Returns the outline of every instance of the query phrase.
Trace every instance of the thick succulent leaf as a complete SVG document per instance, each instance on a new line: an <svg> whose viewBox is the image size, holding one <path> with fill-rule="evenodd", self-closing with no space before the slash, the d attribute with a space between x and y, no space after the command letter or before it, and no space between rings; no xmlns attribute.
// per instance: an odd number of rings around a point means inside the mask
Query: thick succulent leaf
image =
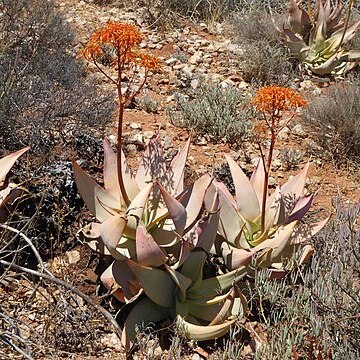
<svg viewBox="0 0 360 360"><path fill-rule="evenodd" d="M229 201L228 196L225 195L220 188L218 188L219 204L219 214L220 214L218 230L221 236L225 239L231 244L235 245L237 240L240 236L242 230L244 226L244 223L233 204L233 202ZM212 196L215 192L215 186L213 185L209 187L208 192L206 196Z"/></svg>
<svg viewBox="0 0 360 360"><path fill-rule="evenodd" d="M200 286L201 286L203 274L203 266L205 262L206 258L206 254L201 251L195 251L190 253L183 265L180 272L185 276L192 280L191 291L195 291Z"/></svg>
<svg viewBox="0 0 360 360"><path fill-rule="evenodd" d="M185 231L194 224L198 217L202 208L205 194L212 181L212 179L207 173L195 181L193 186L189 200L186 206L187 215L187 219L185 227Z"/></svg>
<svg viewBox="0 0 360 360"><path fill-rule="evenodd" d="M103 284L111 293L115 298L121 302L125 303L125 296L123 290L116 285L115 282L112 271L112 268L113 264L112 264L101 274L100 279Z"/></svg>
<svg viewBox="0 0 360 360"><path fill-rule="evenodd" d="M123 235L125 227L126 227L127 221L126 217L120 214L115 214L117 215L112 216L105 221L100 225L100 234L102 241L103 239L104 244L110 252L114 258L119 259L123 259L123 257L116 252L116 248L120 240Z"/></svg>
<svg viewBox="0 0 360 360"><path fill-rule="evenodd" d="M16 199L20 198L23 195L27 193L26 189L22 187L17 186L16 184L10 183L9 185L2 190L0 190L0 210L4 211L4 216L7 209L3 208L6 204L11 205L13 205Z"/></svg>
<svg viewBox="0 0 360 360"><path fill-rule="evenodd" d="M104 165L103 169L104 177L104 186L105 190L119 200L121 196L117 168L117 154L113 150L108 140L104 139L103 143L104 153ZM126 193L130 200L133 200L139 191L140 191L130 170L127 165L125 157L122 151L121 153L122 165L122 176L125 188Z"/></svg>
<svg viewBox="0 0 360 360"><path fill-rule="evenodd" d="M341 16L342 14L342 10L344 9L344 5L340 3L337 3L334 7L329 16L327 25L328 31L329 33L333 32L335 28L336 28L340 25L343 26L343 23L340 23ZM328 1L330 0L326 0Z"/></svg>
<svg viewBox="0 0 360 360"><path fill-rule="evenodd" d="M298 174L293 177L281 187L282 201L282 205L280 209L279 217L277 223L278 224L282 224L293 210L296 204L303 192L305 184L307 174L309 166L308 162L305 167Z"/></svg>
<svg viewBox="0 0 360 360"><path fill-rule="evenodd" d="M130 268L133 271L148 297L157 304L164 307L171 308L175 305L174 294L174 288L175 284L170 275L166 271L149 267L142 266L133 261L129 259L127 261Z"/></svg>
<svg viewBox="0 0 360 360"><path fill-rule="evenodd" d="M335 48L341 44L341 46L346 44L351 40L352 40L360 26L360 20L355 22L346 29L345 34L341 43L341 37L342 39L344 29L340 29L333 33L332 36L325 41L326 47L331 44L331 50L335 50Z"/></svg>
<svg viewBox="0 0 360 360"><path fill-rule="evenodd" d="M175 312L171 314L174 315L172 316L178 315L184 318L188 318L189 316L189 311L187 302L180 301L178 297L176 297Z"/></svg>
<svg viewBox="0 0 360 360"><path fill-rule="evenodd" d="M193 250L194 246L192 243L186 241L182 241L181 244L181 248L179 258L177 262L173 265L172 266L171 265L172 269L177 269L187 260L189 256L191 251Z"/></svg>
<svg viewBox="0 0 360 360"><path fill-rule="evenodd" d="M244 266L242 267L221 275L214 277L202 280L201 286L196 291L196 296L193 297L194 300L203 298L209 299L213 298L219 294L222 294L230 290L231 286L232 287L246 276L249 270Z"/></svg>
<svg viewBox="0 0 360 360"><path fill-rule="evenodd" d="M311 27L311 22L307 12L299 8L295 0L290 0L289 15L289 23L293 31L302 35L303 35L305 31Z"/></svg>
<svg viewBox="0 0 360 360"><path fill-rule="evenodd" d="M136 182L140 189L144 189L150 182L158 181L167 189L172 178L173 174L168 168L165 160L163 156L163 150L158 137L151 139L141 159L135 178Z"/></svg>
<svg viewBox="0 0 360 360"><path fill-rule="evenodd" d="M308 64L309 67L312 73L319 75L334 74L339 75L344 72L343 71L344 68L346 64L346 60L345 58L341 58L339 53L336 53L327 60L319 65L315 64Z"/></svg>
<svg viewBox="0 0 360 360"><path fill-rule="evenodd" d="M173 269L165 264L165 267L179 289L181 294L181 302L185 302L187 289L188 289L192 282L192 280L179 272Z"/></svg>
<svg viewBox="0 0 360 360"><path fill-rule="evenodd" d="M23 154L30 149L30 147L26 147L22 149L8 155L0 159L0 190L3 186L6 178L6 176L13 166L18 158Z"/></svg>
<svg viewBox="0 0 360 360"><path fill-rule="evenodd" d="M214 244L215 239L217 234L217 231L219 223L220 213L218 210L219 205L219 201L217 192L210 210L209 208L208 215L198 223L197 229L198 235L198 241L195 247L201 248L207 253L209 253Z"/></svg>
<svg viewBox="0 0 360 360"><path fill-rule="evenodd" d="M202 341L216 339L224 335L229 331L231 326L235 323L236 319L231 320L219 325L207 326L196 325L184 320L181 316L177 316L176 322L178 329L182 329L182 334L187 338L196 341Z"/></svg>
<svg viewBox="0 0 360 360"><path fill-rule="evenodd" d="M253 256L254 253L250 250L241 249L230 246L229 244L223 243L222 246L222 251L221 253L226 265L227 269L231 271L232 270L236 269L242 266L246 266L250 265L252 260Z"/></svg>
<svg viewBox="0 0 360 360"><path fill-rule="evenodd" d="M262 159L260 158L258 162L257 166L250 179L250 182L256 194L260 208L261 210L262 205L264 186L265 174L264 163Z"/></svg>
<svg viewBox="0 0 360 360"><path fill-rule="evenodd" d="M184 189L184 175L186 162L188 155L190 147L191 138L189 137L183 149L172 159L169 171L172 173L172 178L169 184L169 190L172 195L180 194Z"/></svg>
<svg viewBox="0 0 360 360"><path fill-rule="evenodd" d="M317 19L315 23L314 37L313 40L314 43L313 48L318 52L325 47L323 45L326 38L327 32L327 21L325 11L321 0L318 4L319 8L318 9L318 14Z"/></svg>
<svg viewBox="0 0 360 360"><path fill-rule="evenodd" d="M231 314L231 307L233 303L234 299L234 293L233 289L223 296L218 296L219 300L214 301L207 303L199 303L187 301L188 308L189 310L189 314L198 319L204 320L210 322L210 325L216 325L224 322Z"/></svg>
<svg viewBox="0 0 360 360"><path fill-rule="evenodd" d="M317 233L326 225L330 218L330 216L319 222L311 224L300 224L293 233L291 239L291 244L299 244L304 242L308 240L312 237Z"/></svg>
<svg viewBox="0 0 360 360"><path fill-rule="evenodd" d="M136 242L132 239L129 238L125 236L123 236L120 240L116 248L116 252L120 254L122 256L117 255L119 259L125 259L123 258L130 259L134 259L136 256Z"/></svg>
<svg viewBox="0 0 360 360"><path fill-rule="evenodd" d="M127 317L125 323L122 335L122 343L126 351L130 350L132 343L136 337L137 331L146 326L150 324L154 324L165 319L170 316L169 310L153 302L148 298L143 298L136 304Z"/></svg>
<svg viewBox="0 0 360 360"><path fill-rule="evenodd" d="M289 49L290 50L290 54L300 61L304 61L307 57L310 49L308 45L305 43L303 39L298 36L289 29L284 28L281 34L281 38L284 43Z"/></svg>
<svg viewBox="0 0 360 360"><path fill-rule="evenodd" d="M237 208L244 218L251 221L255 219L260 213L260 209L258 199L253 187L249 180L240 167L230 156L226 154L226 158L228 162L234 183L236 196Z"/></svg>
<svg viewBox="0 0 360 360"><path fill-rule="evenodd" d="M288 223L298 220L302 220L305 215L312 205L314 197L314 195L309 195L311 196L304 196L300 197L300 198L296 204L295 207L286 221Z"/></svg>
<svg viewBox="0 0 360 360"><path fill-rule="evenodd" d="M112 263L112 265L106 270L110 269L111 275L114 279L115 283L119 285L123 293L124 298L124 302L128 303L133 301L137 299L141 294L143 290L140 284L135 275L130 268L125 260L117 260Z"/></svg>
<svg viewBox="0 0 360 360"><path fill-rule="evenodd" d="M315 250L314 250L313 246L308 244L308 245L303 246L301 253L301 255L298 261L298 265L302 265L304 263L313 255Z"/></svg>
<svg viewBox="0 0 360 360"><path fill-rule="evenodd" d="M253 252L258 252L262 250L272 249L270 259L269 257L269 262L263 263L261 266L266 267L270 266L272 262L280 262L283 255L283 253L287 246L289 246L291 237L293 236L294 230L297 225L297 221L283 226L281 226L272 237L264 241L260 244L253 248Z"/></svg>
<svg viewBox="0 0 360 360"><path fill-rule="evenodd" d="M147 231L145 227L141 224L138 224L136 231L136 252L137 262L141 265L151 267L159 267L164 264L167 260L166 256L160 248L153 238Z"/></svg>
<svg viewBox="0 0 360 360"><path fill-rule="evenodd" d="M75 180L78 189L80 193L85 204L92 214L101 222L103 222L121 210L120 207L120 203L117 199L107 192L99 185L85 172L81 168L74 160L73 165Z"/></svg>
<svg viewBox="0 0 360 360"><path fill-rule="evenodd" d="M184 231L186 225L187 217L187 213L185 207L177 200L172 196L158 183L158 186L163 197L166 206L168 210L169 215L171 219L174 223L177 234L182 235Z"/></svg>
<svg viewBox="0 0 360 360"><path fill-rule="evenodd" d="M239 301L235 302L235 288L231 289L226 299L214 318L213 318L209 324L209 326L218 325L223 323L228 319L230 315L234 315L237 316L240 312L240 308L241 302ZM237 309L234 309L234 304L236 305L235 308Z"/></svg>
<svg viewBox="0 0 360 360"><path fill-rule="evenodd" d="M272 280L278 280L284 278L284 276L289 272L283 269L269 269L269 279Z"/></svg>
<svg viewBox="0 0 360 360"><path fill-rule="evenodd" d="M129 206L127 210L128 220L128 225L126 229L126 235L132 238L135 238L136 229L138 221L142 220L149 198L151 191L153 188L153 184L151 183L145 186L137 195L134 199Z"/></svg>
<svg viewBox="0 0 360 360"><path fill-rule="evenodd" d="M167 248L171 247L175 245L181 241L181 237L178 236L174 231L174 226L172 220L168 225L167 222L169 220L164 220L166 221L162 224L158 224L158 227L153 228L155 227L149 228L147 227L149 232L150 232L158 245L162 248Z"/></svg>
<svg viewBox="0 0 360 360"><path fill-rule="evenodd" d="M238 208L236 202L234 198L224 183L216 180L214 180L213 183L216 187L217 188L221 191L228 201L233 205L234 209Z"/></svg>
<svg viewBox="0 0 360 360"><path fill-rule="evenodd" d="M256 239L250 242L251 246L255 246L259 244L267 238L270 230L276 223L280 213L282 205L282 196L280 187L277 187L274 193L268 198L268 202L265 211L266 211L265 216L265 224L263 233ZM261 216L256 220L256 223L261 224Z"/></svg>

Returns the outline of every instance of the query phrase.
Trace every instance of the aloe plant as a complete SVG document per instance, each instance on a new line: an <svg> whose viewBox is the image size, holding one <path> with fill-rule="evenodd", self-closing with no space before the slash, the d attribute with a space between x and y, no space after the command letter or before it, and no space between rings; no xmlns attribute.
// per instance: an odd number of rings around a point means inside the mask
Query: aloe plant
<svg viewBox="0 0 360 360"><path fill-rule="evenodd" d="M0 216L2 216L5 208L6 204L15 200L23 191L23 189L20 189L19 186L13 183L9 183L7 175L19 157L27 151L29 150L29 146L22 149L8 155L0 159Z"/></svg>
<svg viewBox="0 0 360 360"><path fill-rule="evenodd" d="M117 177L117 156L106 139L104 143L104 188L97 184L74 160L73 164L76 184L83 199L88 208L98 221L86 226L82 232L89 240L90 247L119 261L116 266L122 266L128 272L127 263L122 260L132 259L144 265L160 266L167 262L176 262L185 245L182 239L193 226L201 211L204 197L207 189L212 180L209 175L204 175L196 181L191 189L184 189L183 181L185 164L190 144L190 138L185 146L169 164L165 161L163 151L158 138L151 140L141 160L135 176L131 172L126 163L124 154L121 152L122 164L122 177L126 191L131 202L128 206L124 200ZM104 282L109 288L113 283L111 273L117 270L112 267L102 276ZM125 301L130 300L122 291L118 298ZM131 298L136 294L132 293Z"/></svg>
<svg viewBox="0 0 360 360"><path fill-rule="evenodd" d="M235 186L235 200L223 184L215 182L212 186L212 192L216 187L219 191L220 205L220 219L219 232L220 236L216 242L214 250L221 253L229 269L234 269L243 265L252 265L249 269L249 275L254 273L253 268L271 268L272 276L281 276L285 274L285 270L282 266L284 261L289 259L298 248L302 249L300 262L306 261L314 249L304 243L325 225L327 219L319 223L311 225L302 224L301 221L313 203L313 195L307 196L303 195L308 166L282 186L277 188L273 194L269 195L268 184L273 154L278 133L294 118L298 109L306 105L306 101L297 93L293 90L276 86L268 86L259 89L252 100L252 104L262 115L262 119L254 128L259 130L255 137L261 156L257 167L249 180L239 166L230 156L226 156ZM263 143L269 136L270 144L267 154Z"/></svg>
<svg viewBox="0 0 360 360"><path fill-rule="evenodd" d="M227 155L227 158L235 185L235 200L223 184L215 182L214 186L220 190L219 194L221 206L220 212L219 237L215 246L217 251L221 252L229 269L235 269L242 265L250 265L254 258L255 263L251 264L261 268L273 267L275 277L285 273L285 269L279 269L281 262L290 258L297 249L301 247L303 251L300 262L304 261L312 254L313 250L311 246L305 246L306 241L320 230L326 223L328 219L311 225L300 223L312 204L314 195L303 195L304 187L309 164L303 170L282 186L277 187L273 194L266 196L265 219L265 226L262 230L261 224L264 178L265 174L262 159L249 180L239 166L231 157Z"/></svg>
<svg viewBox="0 0 360 360"><path fill-rule="evenodd" d="M349 25L349 20L354 1L350 1L348 12L346 16L342 18L342 12L345 6L337 2L332 8L330 0L326 0L324 5L322 0L317 0L315 13L307 12L299 7L295 0L290 0L289 17L289 22L290 28L284 28L281 32L281 37L283 41L290 50L291 54L297 59L304 63L311 72L318 75L331 74L338 76L343 75L359 63L360 55L360 50L348 50L348 44L355 35L360 25L360 20Z"/></svg>
<svg viewBox="0 0 360 360"><path fill-rule="evenodd" d="M136 334L136 327L140 325L146 325L168 319L173 320L183 335L192 340L208 340L217 338L226 334L239 317L243 316L247 309L246 301L241 292L236 286L237 282L246 276L245 267L211 278L203 278L203 269L207 255L213 244L217 231L219 216L217 194L212 202L211 208L203 218L199 220L193 229L192 242L188 241L188 246L177 263L172 266L165 264L161 269L142 265L130 259L126 261L133 275L133 279L137 280L146 296L138 300L126 319L122 339L124 347L128 350ZM124 273L119 272L119 276Z"/></svg>

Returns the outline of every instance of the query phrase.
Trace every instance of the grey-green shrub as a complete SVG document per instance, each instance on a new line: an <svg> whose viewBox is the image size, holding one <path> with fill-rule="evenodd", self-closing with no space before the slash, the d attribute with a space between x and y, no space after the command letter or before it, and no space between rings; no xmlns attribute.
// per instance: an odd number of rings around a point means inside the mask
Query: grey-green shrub
<svg viewBox="0 0 360 360"><path fill-rule="evenodd" d="M239 145L242 141L246 140L250 137L252 125L251 121L252 113L252 108L247 104L247 100L241 91L233 87L222 88L221 86L211 86L207 85L201 87L193 99L187 99L184 95L176 94L177 108L169 111L170 120L176 125L194 130L197 135L208 135L212 141L222 141L234 145Z"/></svg>
<svg viewBox="0 0 360 360"><path fill-rule="evenodd" d="M328 151L337 163L341 163L349 159L359 161L360 155L360 82L356 81L352 83L342 83L328 89L323 96L311 97L305 113L305 118L308 124L313 128L316 141Z"/></svg>
<svg viewBox="0 0 360 360"><path fill-rule="evenodd" d="M259 349L256 355L256 359L294 359L294 351L299 357L316 358L316 353L320 352L325 360L329 354L331 359L350 359L354 360L360 358L360 324L359 320L360 298L360 233L358 220L360 216L360 202L351 205L347 205L337 200L335 204L336 208L336 216L321 233L315 236L313 243L316 250L306 269L294 271L285 279L276 282L268 280L263 272L257 277L254 289L261 304L258 308L260 320L265 322L269 340L268 344Z"/></svg>

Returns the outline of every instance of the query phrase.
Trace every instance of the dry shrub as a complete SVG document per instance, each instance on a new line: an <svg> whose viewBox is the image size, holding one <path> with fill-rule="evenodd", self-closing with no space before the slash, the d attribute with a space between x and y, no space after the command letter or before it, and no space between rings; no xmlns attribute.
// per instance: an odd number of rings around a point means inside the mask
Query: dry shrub
<svg viewBox="0 0 360 360"><path fill-rule="evenodd" d="M93 127L100 129L109 120L112 109L112 97L103 91L101 95L95 83L86 80L81 64L73 52L74 35L72 30L62 17L51 0L0 0L0 85L0 115L2 120L0 126L1 145L8 149L14 149L24 145L31 145L33 153L41 154L52 151L55 144L66 145L77 130L86 131Z"/></svg>
<svg viewBox="0 0 360 360"><path fill-rule="evenodd" d="M353 83L349 84L342 83L328 89L325 95L318 97L312 97L306 112L306 119L308 123L314 130L317 142L327 150L338 164L351 160L360 161L360 93L359 80Z"/></svg>
<svg viewBox="0 0 360 360"><path fill-rule="evenodd" d="M271 15L262 10L252 10L248 13L240 13L233 17L233 30L237 35L236 40L241 46L243 50L243 54L240 60L240 70L245 81L254 81L261 84L271 84L276 83L281 85L285 84L290 80L294 70L294 66L290 59L287 49L282 45L277 31L273 21L280 24L283 18L282 15L276 14Z"/></svg>

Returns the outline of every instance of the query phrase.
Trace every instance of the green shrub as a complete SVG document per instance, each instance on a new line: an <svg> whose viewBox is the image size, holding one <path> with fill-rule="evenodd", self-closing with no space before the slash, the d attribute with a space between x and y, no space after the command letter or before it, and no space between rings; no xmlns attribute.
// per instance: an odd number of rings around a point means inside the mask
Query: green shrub
<svg viewBox="0 0 360 360"><path fill-rule="evenodd" d="M177 94L176 96L177 106L176 110L169 110L170 119L175 125L194 130L197 135L208 135L212 141L223 141L236 146L250 137L252 125L250 120L252 111L241 91L232 87L223 88L219 86L209 87L211 86L202 86L194 99L188 101L183 95Z"/></svg>

